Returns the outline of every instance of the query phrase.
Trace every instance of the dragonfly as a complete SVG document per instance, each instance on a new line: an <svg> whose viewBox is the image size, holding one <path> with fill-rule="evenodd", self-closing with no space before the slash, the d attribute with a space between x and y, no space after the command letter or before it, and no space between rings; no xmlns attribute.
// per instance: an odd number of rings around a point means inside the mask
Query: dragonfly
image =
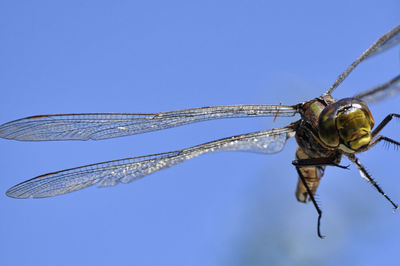
<svg viewBox="0 0 400 266"><path fill-rule="evenodd" d="M383 84L349 98L335 100L331 95L334 91L353 70L360 63L400 43L400 24L382 36L363 53L340 75L329 89L319 97L293 105L238 105L205 107L155 113L86 113L39 115L23 118L0 125L0 138L24 141L89 140L99 140L137 134L170 128L197 122L215 119L253 117L288 117L300 114L300 119L284 127L233 136L174 151L102 162L49 173L35 177L11 187L5 194L14 198L38 198L49 197L72 192L94 185L101 187L112 186L122 183L129 183L143 177L203 154L221 151L240 151L270 154L281 152L289 138L295 137L298 145L293 163L298 175L296 194L297 200L304 203L311 201L318 213L317 234L323 239L320 228L322 211L315 199L317 188L327 166L349 168L340 164L342 157L347 157L358 169L361 175L397 210L398 206L379 186L361 163L355 154L367 151L378 143L383 142L400 147L400 142L379 134L386 125L394 118L399 118L400 114L390 113L374 128L374 120L367 104L383 100L394 95L400 91L400 75Z"/></svg>

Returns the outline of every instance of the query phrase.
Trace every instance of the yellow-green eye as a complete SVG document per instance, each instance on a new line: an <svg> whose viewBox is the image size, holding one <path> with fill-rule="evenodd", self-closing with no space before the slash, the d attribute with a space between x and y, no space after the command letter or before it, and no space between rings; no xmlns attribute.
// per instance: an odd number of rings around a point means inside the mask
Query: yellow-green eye
<svg viewBox="0 0 400 266"><path fill-rule="evenodd" d="M362 109L352 108L351 110L339 114L337 120L337 125L340 137L343 140L343 144L349 148L355 151L366 145L370 142L371 136L370 137L371 126L370 119Z"/></svg>
<svg viewBox="0 0 400 266"><path fill-rule="evenodd" d="M374 121L370 112L365 103L359 100L350 98L346 98L327 106L321 113L319 117L319 135L321 140L329 147L338 147L346 152L356 152L370 142L371 138L370 132L374 124Z"/></svg>
<svg viewBox="0 0 400 266"><path fill-rule="evenodd" d="M318 126L320 139L328 146L331 147L336 147L340 144L339 135L337 131L336 122L337 115L338 109L336 102L332 104L331 104L324 108L319 117Z"/></svg>

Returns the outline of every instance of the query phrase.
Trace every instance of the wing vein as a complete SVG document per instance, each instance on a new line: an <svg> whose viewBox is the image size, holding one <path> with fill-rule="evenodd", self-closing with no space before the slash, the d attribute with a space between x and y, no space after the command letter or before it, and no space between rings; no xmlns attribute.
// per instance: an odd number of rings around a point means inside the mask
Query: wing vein
<svg viewBox="0 0 400 266"><path fill-rule="evenodd" d="M21 183L11 188L7 192L8 197L23 198L33 197L37 198L53 196L68 193L74 191L96 184L101 187L106 186L113 186L119 183L129 183L139 178L153 173L206 153L221 151L241 151L270 154L278 152L283 149L286 140L295 135L294 124L289 125L291 126L275 129L239 135L209 142L185 149L163 153L129 158L110 161L72 168L43 175L36 177Z"/></svg>

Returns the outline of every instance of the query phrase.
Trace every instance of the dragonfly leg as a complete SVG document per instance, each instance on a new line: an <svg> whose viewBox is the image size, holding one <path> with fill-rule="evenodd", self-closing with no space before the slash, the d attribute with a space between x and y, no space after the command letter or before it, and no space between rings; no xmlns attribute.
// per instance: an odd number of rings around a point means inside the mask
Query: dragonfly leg
<svg viewBox="0 0 400 266"><path fill-rule="evenodd" d="M381 136L378 136L372 141L371 142L368 146L367 149L368 149L377 144L378 142L383 141L387 142L388 143L393 144L397 147L400 147L400 142L394 140L390 138L383 136L379 135Z"/></svg>
<svg viewBox="0 0 400 266"><path fill-rule="evenodd" d="M393 206L395 211L396 210L399 208L398 204L394 203L391 199L381 188L375 181L371 176L360 162L357 157L352 154L347 156L351 162L352 161L357 166L360 172L360 175L364 178L375 187L380 194L382 194Z"/></svg>
<svg viewBox="0 0 400 266"><path fill-rule="evenodd" d="M315 208L318 214L317 231L318 235L321 239L325 237L321 234L320 227L320 223L322 215L322 212L315 199L312 192L307 183L305 179L305 178L300 170L300 167L302 166L296 166L296 169L298 173L300 179L306 189L311 201L312 201Z"/></svg>
<svg viewBox="0 0 400 266"><path fill-rule="evenodd" d="M371 134L372 138L373 137L377 136L380 131L391 121L393 117L398 118L400 118L400 114L397 114L393 113L388 115L387 115L383 121L375 128Z"/></svg>
<svg viewBox="0 0 400 266"><path fill-rule="evenodd" d="M292 164L296 166L296 167L317 166L333 166L345 169L349 169L349 165L345 166L341 165L336 162L337 158L323 157L321 158L313 158L299 159L292 161Z"/></svg>

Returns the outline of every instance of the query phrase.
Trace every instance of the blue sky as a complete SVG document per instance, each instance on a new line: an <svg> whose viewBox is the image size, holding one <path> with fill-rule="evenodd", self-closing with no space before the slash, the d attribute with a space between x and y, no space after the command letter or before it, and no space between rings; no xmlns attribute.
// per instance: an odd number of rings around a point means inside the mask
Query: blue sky
<svg viewBox="0 0 400 266"><path fill-rule="evenodd" d="M379 37L400 22L398 13L399 1L351 1L338 0L330 3L318 1L68 1L1 1L0 6L0 91L0 123L31 115L55 113L94 112L156 112L203 106L234 104L291 104L319 96L351 62ZM15 200L0 194L1 218L0 227L0 265L365 265L389 264L398 260L397 249L400 243L399 214L392 215L390 205L368 184L361 178L354 166L350 171L328 168L318 190L318 197L324 212L321 231L328 237L321 241L316 234L316 214L312 205L298 203L294 197L297 175L292 165L296 144L292 139L282 153L271 155L227 152L205 155L170 169L164 170L131 184L99 189L94 187L59 197L36 200ZM179 149L228 136L285 125L295 119L279 118L275 123L269 118L212 121L140 135L101 141L23 142L0 140L1 191L27 179L44 173L96 162ZM334 93L335 98L348 97L392 78L400 72L399 47L362 63ZM398 178L399 153L380 145L359 157L383 188L395 200L400 201L400 188ZM388 113L400 112L397 97L370 107L375 119L380 122ZM399 123L391 123L382 134L399 139Z"/></svg>

